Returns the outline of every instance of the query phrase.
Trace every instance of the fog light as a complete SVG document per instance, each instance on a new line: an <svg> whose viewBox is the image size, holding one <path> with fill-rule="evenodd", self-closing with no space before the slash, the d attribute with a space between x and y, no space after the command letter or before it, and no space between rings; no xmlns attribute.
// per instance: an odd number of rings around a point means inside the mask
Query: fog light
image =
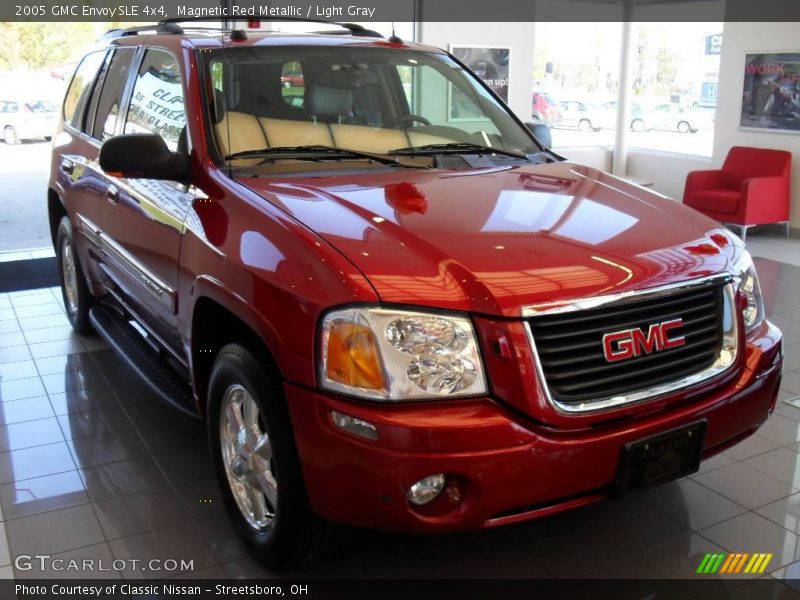
<svg viewBox="0 0 800 600"><path fill-rule="evenodd" d="M373 424L361 419L334 411L331 411L332 420L337 427L350 433L370 440L377 440L378 436L377 429Z"/></svg>
<svg viewBox="0 0 800 600"><path fill-rule="evenodd" d="M407 494L408 499L413 505L421 506L433 501L441 492L444 488L446 479L444 474L436 474L423 478L411 486Z"/></svg>

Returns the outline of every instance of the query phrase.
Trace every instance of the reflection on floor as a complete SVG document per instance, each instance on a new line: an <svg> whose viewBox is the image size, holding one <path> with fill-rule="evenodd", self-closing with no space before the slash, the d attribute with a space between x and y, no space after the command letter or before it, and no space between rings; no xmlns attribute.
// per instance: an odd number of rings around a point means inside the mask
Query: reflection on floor
<svg viewBox="0 0 800 600"><path fill-rule="evenodd" d="M106 567L116 558L193 560L194 572L165 572L131 567L123 572L103 571L91 575L128 578L177 576L224 577L275 576L249 557L225 516L211 469L202 425L182 418L161 405L103 343L96 338L75 336L68 327L57 291L45 289L0 296L0 577L84 576L88 574L9 567L16 555L41 553L66 558L102 558ZM800 577L800 410L782 404L758 434L703 464L699 473L652 492L618 502L607 502L553 518L488 531L438 536L408 536L361 531L346 554L298 573L304 577L648 577L692 578L704 554L721 550L775 553L768 570L778 577ZM767 259L757 260L769 312L786 336L786 365L781 400L800 394L800 316L795 309L800 295L800 268ZM741 574L727 585L747 583Z"/></svg>

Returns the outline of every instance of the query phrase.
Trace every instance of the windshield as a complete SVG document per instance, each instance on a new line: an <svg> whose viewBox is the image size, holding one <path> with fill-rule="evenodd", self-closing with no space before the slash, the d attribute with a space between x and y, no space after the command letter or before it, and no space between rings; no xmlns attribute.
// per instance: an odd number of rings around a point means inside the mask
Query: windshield
<svg viewBox="0 0 800 600"><path fill-rule="evenodd" d="M382 155L424 146L429 153L443 145L458 144L461 151L469 151L469 147L486 147L525 156L541 151L524 128L510 116L504 107L466 71L446 55L383 48L313 47L251 48L215 49L204 54L206 73L214 94L210 118L221 154L232 160L252 161L248 153L275 148L321 146Z"/></svg>

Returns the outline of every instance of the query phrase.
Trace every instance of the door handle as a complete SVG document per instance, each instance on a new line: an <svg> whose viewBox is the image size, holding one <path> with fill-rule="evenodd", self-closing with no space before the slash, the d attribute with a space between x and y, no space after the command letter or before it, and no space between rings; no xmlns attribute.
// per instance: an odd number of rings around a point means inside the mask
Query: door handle
<svg viewBox="0 0 800 600"><path fill-rule="evenodd" d="M74 163L66 159L61 162L60 166L62 171L69 175L72 175L74 171Z"/></svg>
<svg viewBox="0 0 800 600"><path fill-rule="evenodd" d="M119 190L116 185L110 184L106 191L106 196L109 201L114 204L118 204L119 200Z"/></svg>

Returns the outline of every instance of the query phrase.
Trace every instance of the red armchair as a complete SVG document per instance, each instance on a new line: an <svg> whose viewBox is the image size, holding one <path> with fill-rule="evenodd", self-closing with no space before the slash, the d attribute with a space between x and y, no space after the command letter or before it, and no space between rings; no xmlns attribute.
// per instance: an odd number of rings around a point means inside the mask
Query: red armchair
<svg viewBox="0 0 800 600"><path fill-rule="evenodd" d="M772 223L785 223L788 237L789 228L791 152L777 150L736 146L731 148L721 170L694 171L689 173L686 181L683 202L710 217L724 223L740 226L743 241L750 226Z"/></svg>

